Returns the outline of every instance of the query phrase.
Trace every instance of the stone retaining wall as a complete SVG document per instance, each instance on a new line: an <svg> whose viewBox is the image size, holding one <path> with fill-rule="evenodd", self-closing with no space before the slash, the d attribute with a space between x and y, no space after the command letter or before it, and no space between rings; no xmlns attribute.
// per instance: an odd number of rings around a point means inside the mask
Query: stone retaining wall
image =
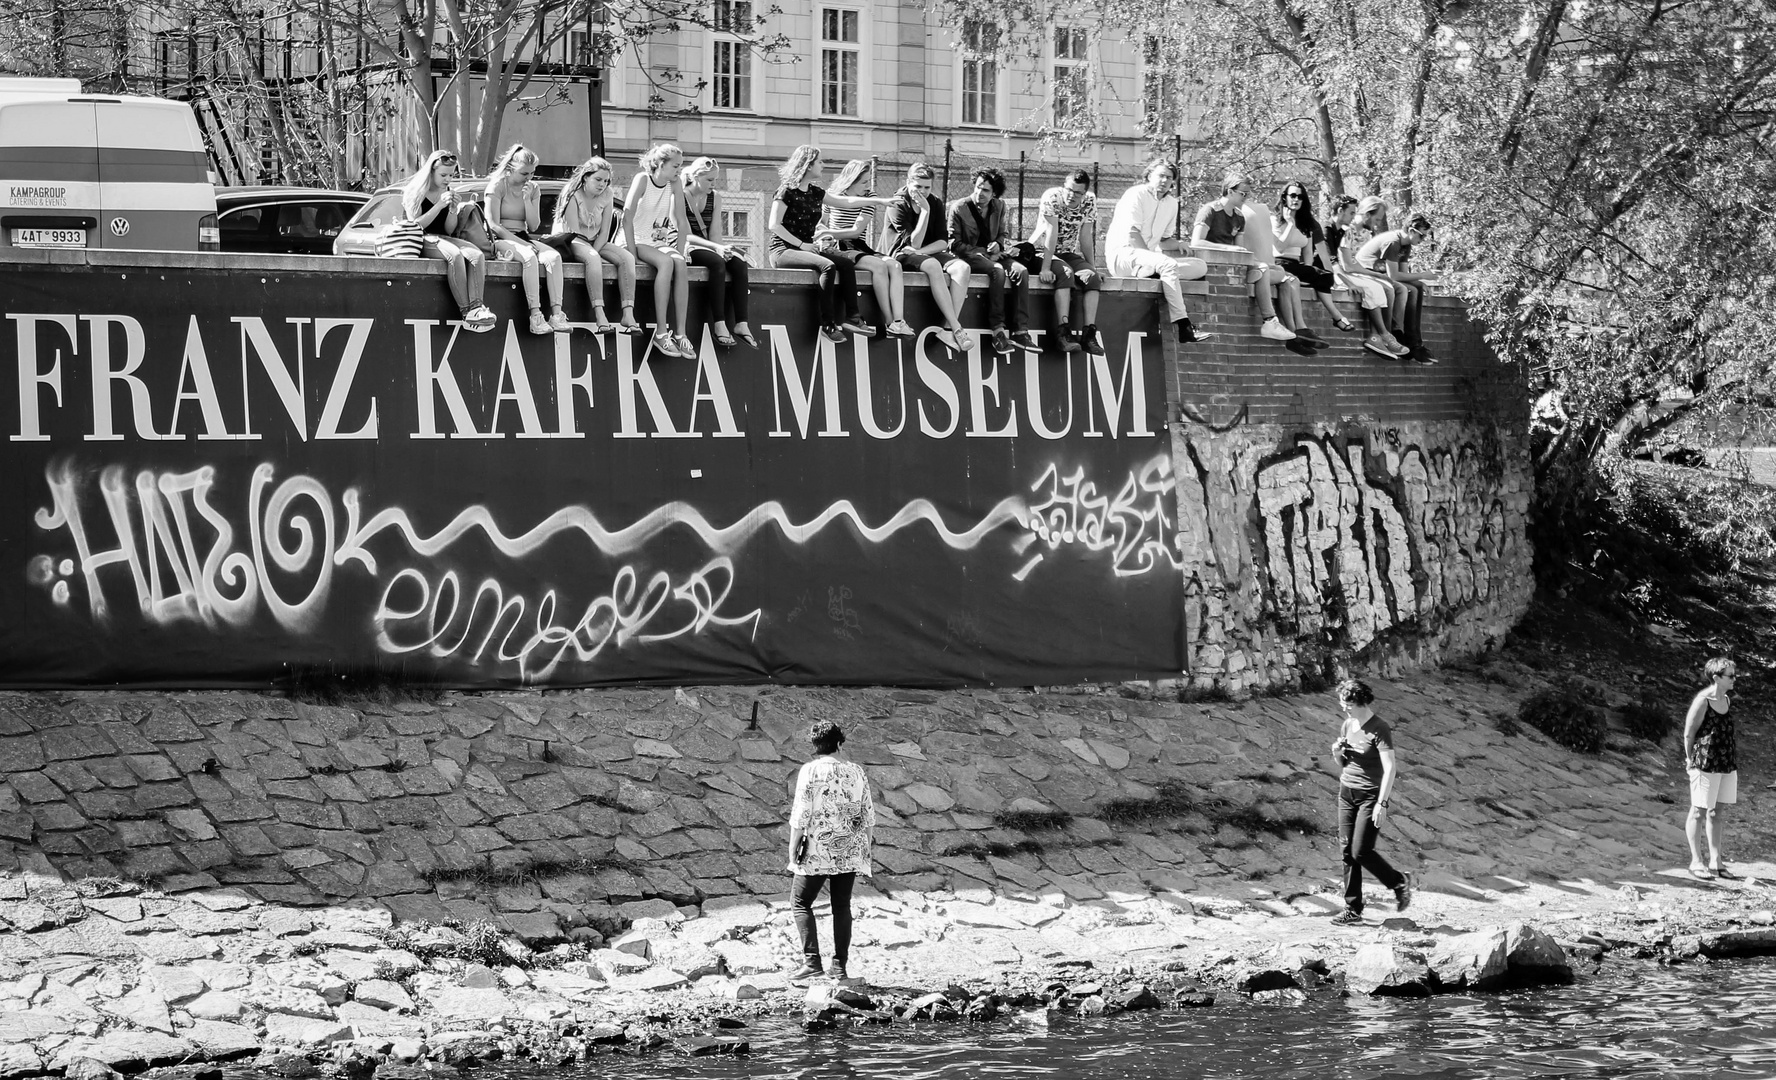
<svg viewBox="0 0 1776 1080"><path fill-rule="evenodd" d="M1238 705L1034 693L705 689L448 695L436 701L344 708L241 693L0 694L0 871L45 859L70 878L122 875L175 892L219 887L284 905L373 898L404 919L498 919L530 940L550 940L615 914L604 906L655 898L683 905L748 894L779 897L786 887L784 818L811 717L838 719L878 788L877 889L941 897L1229 892L1285 898L1325 889L1337 872L1328 745L1337 721L1319 701L1264 698ZM1621 861L1679 839L1674 826L1653 836L1636 817L1657 758L1612 753L1582 762L1530 732L1506 738L1488 724L1489 713L1511 709L1512 690L1475 679L1452 684L1431 678L1412 688L1380 685L1380 711L1397 725L1405 774L1389 845L1407 867L1490 874L1502 852L1517 873ZM1177 781L1201 806L1128 824L1163 781ZM1318 836L1252 825L1290 819L1311 822ZM1034 813L1071 815L1063 827L1046 827Z"/></svg>

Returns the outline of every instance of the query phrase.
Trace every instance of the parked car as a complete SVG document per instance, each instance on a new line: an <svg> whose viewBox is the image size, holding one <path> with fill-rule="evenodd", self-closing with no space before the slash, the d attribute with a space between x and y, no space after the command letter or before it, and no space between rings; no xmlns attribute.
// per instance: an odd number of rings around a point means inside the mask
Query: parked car
<svg viewBox="0 0 1776 1080"><path fill-rule="evenodd" d="M243 186L218 188L216 194L221 245L223 251L288 254L332 255L334 241L350 218L363 206L370 196L356 192L303 187Z"/></svg>
<svg viewBox="0 0 1776 1080"><path fill-rule="evenodd" d="M402 187L396 185L378 189L342 229L333 243L332 252L338 255L375 255L375 243L378 232L401 214ZM536 179L541 192L540 203L541 230L546 234L551 226L557 198L566 183L558 179ZM479 201L486 187L486 177L462 178L452 182L451 187L459 195L473 201Z"/></svg>

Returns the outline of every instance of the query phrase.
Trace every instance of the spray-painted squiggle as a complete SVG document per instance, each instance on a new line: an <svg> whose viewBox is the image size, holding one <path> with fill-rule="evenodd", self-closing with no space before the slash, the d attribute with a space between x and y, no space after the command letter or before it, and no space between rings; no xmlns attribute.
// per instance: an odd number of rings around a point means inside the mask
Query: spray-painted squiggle
<svg viewBox="0 0 1776 1080"><path fill-rule="evenodd" d="M1182 565L1171 528L1172 517L1168 510L1175 487L1169 455L1159 454L1129 473L1114 497L1101 496L1096 484L1086 479L1083 467L1063 476L1058 466L1051 464L1032 486L1032 491L1046 490L1046 499L1028 509L1026 527L1032 532L1017 548L1020 552L1038 540L1051 551L1066 545L1080 545L1091 551L1110 550L1113 574L1120 577L1143 574L1162 566L1175 569ZM1022 581L1045 557L1039 552L1013 576Z"/></svg>

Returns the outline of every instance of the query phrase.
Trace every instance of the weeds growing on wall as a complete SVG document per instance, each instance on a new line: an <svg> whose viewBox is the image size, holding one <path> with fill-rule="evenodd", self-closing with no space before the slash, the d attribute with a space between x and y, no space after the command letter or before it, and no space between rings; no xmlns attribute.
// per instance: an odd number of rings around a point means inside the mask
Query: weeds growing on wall
<svg viewBox="0 0 1776 1080"><path fill-rule="evenodd" d="M1520 704L1518 715L1520 721L1541 731L1558 744L1577 752L1592 754L1598 753L1604 745L1605 725L1603 714L1590 700L1590 694L1575 679L1559 679L1553 685L1534 694Z"/></svg>
<svg viewBox="0 0 1776 1080"><path fill-rule="evenodd" d="M1072 820L1072 815L1060 810L1027 811L1007 810L994 815L994 823L998 828L1029 833L1060 830L1066 827Z"/></svg>
<svg viewBox="0 0 1776 1080"><path fill-rule="evenodd" d="M1313 836L1322 831L1318 821L1299 815L1273 816L1265 813L1263 804L1240 805L1221 798L1199 799L1193 789L1183 782L1168 780L1160 782L1154 797L1111 800L1099 806L1095 815L1108 823L1122 825L1147 826L1199 815L1214 829L1227 826L1252 834L1267 833L1285 839L1295 834Z"/></svg>
<svg viewBox="0 0 1776 1080"><path fill-rule="evenodd" d="M1620 710L1625 728L1634 737L1658 744L1663 742L1664 738L1674 730L1674 714L1647 698L1629 703Z"/></svg>
<svg viewBox="0 0 1776 1080"><path fill-rule="evenodd" d="M347 707L369 705L391 706L402 703L436 704L442 697L443 687L431 676L410 672L404 668L362 670L313 665L290 665L281 684L287 695L295 700L310 704Z"/></svg>
<svg viewBox="0 0 1776 1080"><path fill-rule="evenodd" d="M638 868L631 862L621 857L585 858L567 861L542 859L532 859L505 865L496 865L487 860L465 865L437 865L420 871L419 876L430 885L465 882L488 888L515 887L529 882L572 875L589 875L611 869L634 873Z"/></svg>

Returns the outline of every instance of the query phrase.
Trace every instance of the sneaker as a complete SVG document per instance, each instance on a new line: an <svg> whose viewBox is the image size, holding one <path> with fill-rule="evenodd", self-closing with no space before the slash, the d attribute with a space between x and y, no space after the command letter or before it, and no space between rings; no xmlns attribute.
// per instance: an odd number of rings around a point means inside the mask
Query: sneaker
<svg viewBox="0 0 1776 1080"><path fill-rule="evenodd" d="M477 305L464 313L463 320L465 328L475 333L485 333L493 330L497 323L497 317L484 305Z"/></svg>
<svg viewBox="0 0 1776 1080"><path fill-rule="evenodd" d="M834 324L821 327L821 334L829 340L839 344L848 340L848 334L841 326Z"/></svg>
<svg viewBox="0 0 1776 1080"><path fill-rule="evenodd" d="M1010 337L1003 327L993 329L991 337L993 351L1000 355L1008 355L1014 351Z"/></svg>
<svg viewBox="0 0 1776 1080"><path fill-rule="evenodd" d="M1410 906L1414 889L1414 875L1410 872L1404 872L1403 877L1403 883L1393 890L1396 902L1396 912L1406 912Z"/></svg>
<svg viewBox="0 0 1776 1080"><path fill-rule="evenodd" d="M847 980L849 977L847 973L846 966L835 962L829 965L826 971L827 977L833 980L842 982Z"/></svg>
<svg viewBox="0 0 1776 1080"><path fill-rule="evenodd" d="M1176 322L1178 340L1180 344L1190 344L1205 341L1214 337L1214 333L1199 331L1188 317Z"/></svg>
<svg viewBox="0 0 1776 1080"><path fill-rule="evenodd" d="M1105 356L1105 351L1102 345L1095 325L1085 325L1080 334L1080 342L1086 353L1095 356Z"/></svg>
<svg viewBox="0 0 1776 1080"><path fill-rule="evenodd" d="M1039 354L1042 350L1040 346L1027 331L1021 331L1010 334L1010 340L1013 346L1025 352Z"/></svg>
<svg viewBox="0 0 1776 1080"><path fill-rule="evenodd" d="M1314 357L1318 351L1309 343L1301 339L1293 339L1282 343L1284 348L1292 352L1305 357Z"/></svg>
<svg viewBox="0 0 1776 1080"><path fill-rule="evenodd" d="M1359 913L1347 909L1336 915L1330 921L1332 925L1345 926L1365 925L1365 921Z"/></svg>
<svg viewBox="0 0 1776 1080"><path fill-rule="evenodd" d="M1297 335L1282 324L1278 318L1272 316L1264 321L1260 330L1260 335L1267 339L1286 342L1294 340Z"/></svg>
<svg viewBox="0 0 1776 1080"><path fill-rule="evenodd" d="M684 359L686 355L681 352L674 337L669 330L663 329L653 336L653 346L655 351L661 355L671 358Z"/></svg>
<svg viewBox="0 0 1776 1080"><path fill-rule="evenodd" d="M685 358L694 358L697 354L695 347L689 338L685 334L680 334L675 337L675 342L681 355Z"/></svg>
<svg viewBox="0 0 1776 1080"><path fill-rule="evenodd" d="M890 323L885 329L888 336L900 338L911 338L916 337L916 332L903 318Z"/></svg>
<svg viewBox="0 0 1776 1080"><path fill-rule="evenodd" d="M1295 331L1297 336L1306 340L1311 344L1323 345L1330 344L1309 327L1304 324Z"/></svg>
<svg viewBox="0 0 1776 1080"><path fill-rule="evenodd" d="M844 320L841 325L846 330L867 338L873 338L877 332L874 326L862 320L861 316L853 316Z"/></svg>
<svg viewBox="0 0 1776 1080"><path fill-rule="evenodd" d="M1064 330L1059 333L1062 351L1069 354L1082 352L1083 348L1076 335Z"/></svg>
<svg viewBox="0 0 1776 1080"><path fill-rule="evenodd" d="M805 962L797 970L790 974L788 978L791 983L806 983L822 976L822 968L818 962Z"/></svg>
<svg viewBox="0 0 1776 1080"><path fill-rule="evenodd" d="M1372 334L1364 338L1362 345L1363 349L1388 360L1400 359L1401 354L1391 349L1385 340L1378 335Z"/></svg>
<svg viewBox="0 0 1776 1080"><path fill-rule="evenodd" d="M556 308L548 321L553 332L562 333L570 332L571 328L568 318L563 310Z"/></svg>
<svg viewBox="0 0 1776 1080"><path fill-rule="evenodd" d="M1384 334L1379 336L1383 345L1391 352L1393 358L1404 359L1409 355L1410 350L1391 334Z"/></svg>
<svg viewBox="0 0 1776 1080"><path fill-rule="evenodd" d="M1414 362L1423 365L1437 365L1440 360L1421 345L1410 350L1408 358Z"/></svg>
<svg viewBox="0 0 1776 1080"><path fill-rule="evenodd" d="M1396 340L1403 340L1406 335L1404 331L1399 325L1390 323L1389 326L1389 332Z"/></svg>
<svg viewBox="0 0 1776 1080"><path fill-rule="evenodd" d="M551 334L555 331L539 309L532 309L530 313L528 327L530 333L537 335L546 335Z"/></svg>
<svg viewBox="0 0 1776 1080"><path fill-rule="evenodd" d="M952 330L945 328L935 332L933 336L949 350L958 352L965 351Z"/></svg>

